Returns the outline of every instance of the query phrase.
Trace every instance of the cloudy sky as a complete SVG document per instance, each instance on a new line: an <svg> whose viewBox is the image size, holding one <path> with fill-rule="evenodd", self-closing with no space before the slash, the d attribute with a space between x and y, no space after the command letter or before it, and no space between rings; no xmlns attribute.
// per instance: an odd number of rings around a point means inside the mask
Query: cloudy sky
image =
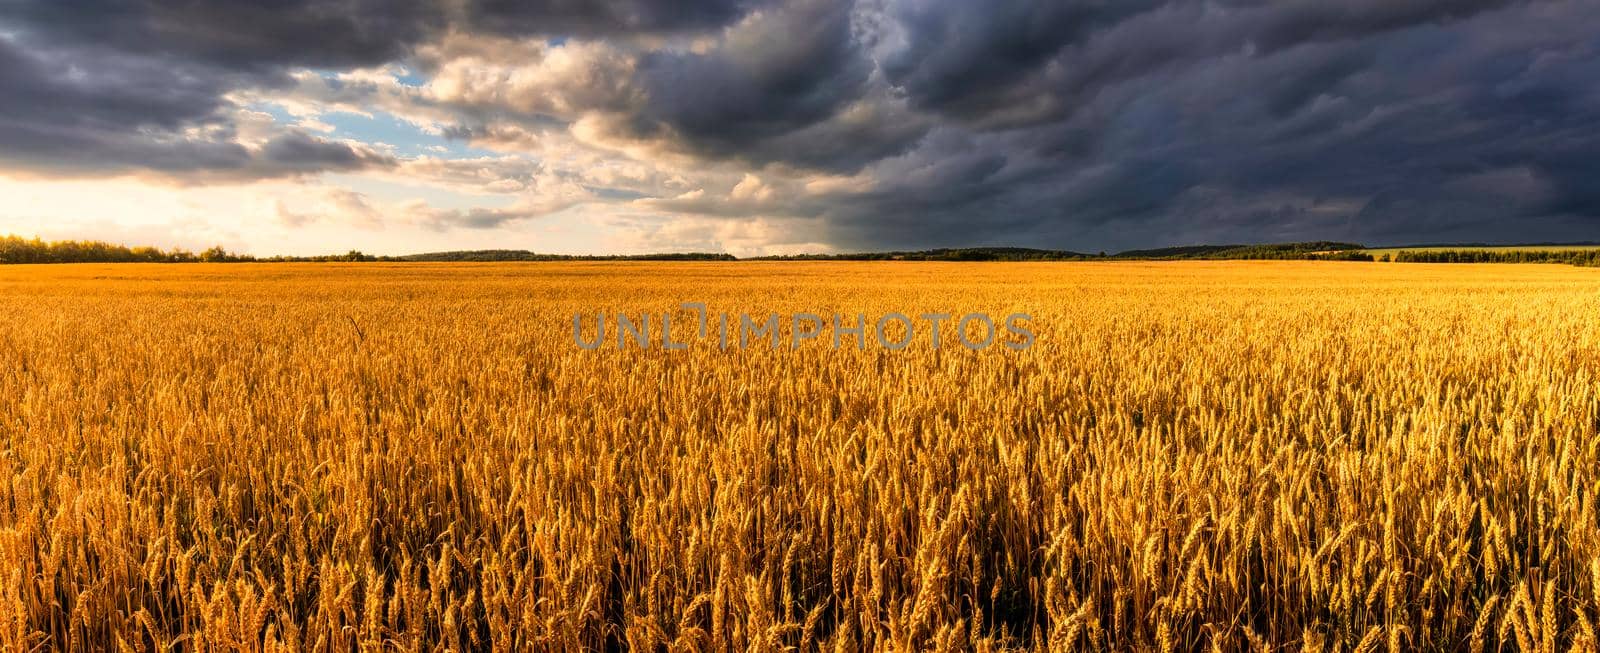
<svg viewBox="0 0 1600 653"><path fill-rule="evenodd" d="M974 245L1012 245L1095 251L1184 244L1324 239L1379 243L1600 240L1600 1L1526 2L1491 0L676 0L0 0L0 233L199 248L215 244L254 254L512 248L551 252L726 251L737 255Z"/></svg>

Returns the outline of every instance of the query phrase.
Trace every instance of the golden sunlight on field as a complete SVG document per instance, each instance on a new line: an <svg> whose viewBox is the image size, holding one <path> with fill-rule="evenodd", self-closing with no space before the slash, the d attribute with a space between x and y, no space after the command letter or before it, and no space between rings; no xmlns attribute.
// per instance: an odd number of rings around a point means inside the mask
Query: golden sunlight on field
<svg viewBox="0 0 1600 653"><path fill-rule="evenodd" d="M1215 263L703 263L82 265L0 267L0 612L0 647L85 649L448 650L1075 650L1595 650L1600 566L1600 270L1556 266L1221 262ZM679 302L704 302L712 314L1029 313L1036 340L1025 350L996 345L979 351L919 339L903 350L830 346L828 334L799 346L727 348L696 338L682 351L578 347L573 315L671 313L675 330L696 320Z"/></svg>

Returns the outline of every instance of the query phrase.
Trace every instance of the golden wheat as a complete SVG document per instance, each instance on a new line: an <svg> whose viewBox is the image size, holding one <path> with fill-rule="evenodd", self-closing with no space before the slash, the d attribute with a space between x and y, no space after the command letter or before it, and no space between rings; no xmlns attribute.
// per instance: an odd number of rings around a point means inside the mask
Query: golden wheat
<svg viewBox="0 0 1600 653"><path fill-rule="evenodd" d="M1367 265L1317 262L1035 264L751 263L448 265L100 265L0 267L0 647L99 650L981 650L1594 650L1600 572L1600 274L1566 266ZM686 300L729 314L1029 313L1038 338L1030 349L831 348L825 337L800 348L579 349L571 336L573 314L671 314L674 325L693 322Z"/></svg>

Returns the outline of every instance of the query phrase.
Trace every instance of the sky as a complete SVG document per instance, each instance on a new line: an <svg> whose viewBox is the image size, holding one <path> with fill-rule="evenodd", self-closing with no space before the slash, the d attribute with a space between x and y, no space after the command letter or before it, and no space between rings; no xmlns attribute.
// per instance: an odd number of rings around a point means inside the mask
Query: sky
<svg viewBox="0 0 1600 653"><path fill-rule="evenodd" d="M1600 241L1600 0L1467 0L677 0L0 0L0 233L197 249L216 245L249 254L405 253L490 248L559 253L729 252L738 256L966 246L1021 246L1091 252L1177 245L1332 240L1383 244Z"/></svg>

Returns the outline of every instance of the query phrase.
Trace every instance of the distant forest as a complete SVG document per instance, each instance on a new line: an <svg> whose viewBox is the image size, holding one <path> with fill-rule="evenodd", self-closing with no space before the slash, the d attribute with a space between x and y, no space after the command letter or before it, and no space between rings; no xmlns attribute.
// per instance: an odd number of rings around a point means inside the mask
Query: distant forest
<svg viewBox="0 0 1600 653"><path fill-rule="evenodd" d="M1552 249L1461 246L1461 249L1418 249L1390 248L1391 252L1374 254L1361 244L1325 241L1247 245L1201 245L1124 251L1115 254L1007 247L947 248L926 250L756 257L740 259L726 253L669 253L637 255L596 256L543 254L522 250L479 250L438 252L396 256L375 256L352 250L340 255L259 257L232 253L219 246L196 253L187 250L134 247L98 241L48 241L0 235L0 264L165 262L170 263L299 262L504 262L527 261L724 261L747 260L788 261L1014 261L1195 260L1321 260L1450 263L1557 263L1600 267L1600 245L1593 249Z"/></svg>
<svg viewBox="0 0 1600 653"><path fill-rule="evenodd" d="M930 261L1055 261L1121 259L1151 260L1192 259L1232 260L1239 259L1312 259L1373 260L1370 256L1351 250L1361 250L1364 246L1358 244L1319 241L1314 242L1256 245L1207 245L1127 251L1115 254L1091 254L1072 251L1005 247L955 248L909 251L871 252L821 255L817 254L758 257L753 260L907 260Z"/></svg>
<svg viewBox="0 0 1600 653"><path fill-rule="evenodd" d="M1362 244L1325 241L1291 243L1246 245L1204 245L1127 251L1117 254L1115 258L1148 259L1277 260L1322 259L1372 261L1372 256L1360 251L1365 248Z"/></svg>
<svg viewBox="0 0 1600 653"><path fill-rule="evenodd" d="M540 254L524 250L471 250L428 253L385 258L381 260L424 262L504 262L527 261L592 261L615 260L657 261L731 261L737 259L731 255L723 253L665 253L657 254L600 256Z"/></svg>
<svg viewBox="0 0 1600 653"><path fill-rule="evenodd" d="M1385 260L1397 262L1450 263L1562 263L1590 267L1600 267L1600 248L1592 250L1475 250L1471 249L1445 250L1401 251L1381 257Z"/></svg>
<svg viewBox="0 0 1600 653"><path fill-rule="evenodd" d="M541 254L520 250L484 250L443 252L398 256L382 256L365 254L354 249L346 253L315 256L283 256L261 257L232 253L219 246L196 253L179 248L165 250L153 247L132 247L98 241L47 241L10 236L0 237L0 264L79 263L123 263L146 262L180 263L293 262L466 262L620 260L736 260L732 255L717 253L673 253L627 256L580 256Z"/></svg>

